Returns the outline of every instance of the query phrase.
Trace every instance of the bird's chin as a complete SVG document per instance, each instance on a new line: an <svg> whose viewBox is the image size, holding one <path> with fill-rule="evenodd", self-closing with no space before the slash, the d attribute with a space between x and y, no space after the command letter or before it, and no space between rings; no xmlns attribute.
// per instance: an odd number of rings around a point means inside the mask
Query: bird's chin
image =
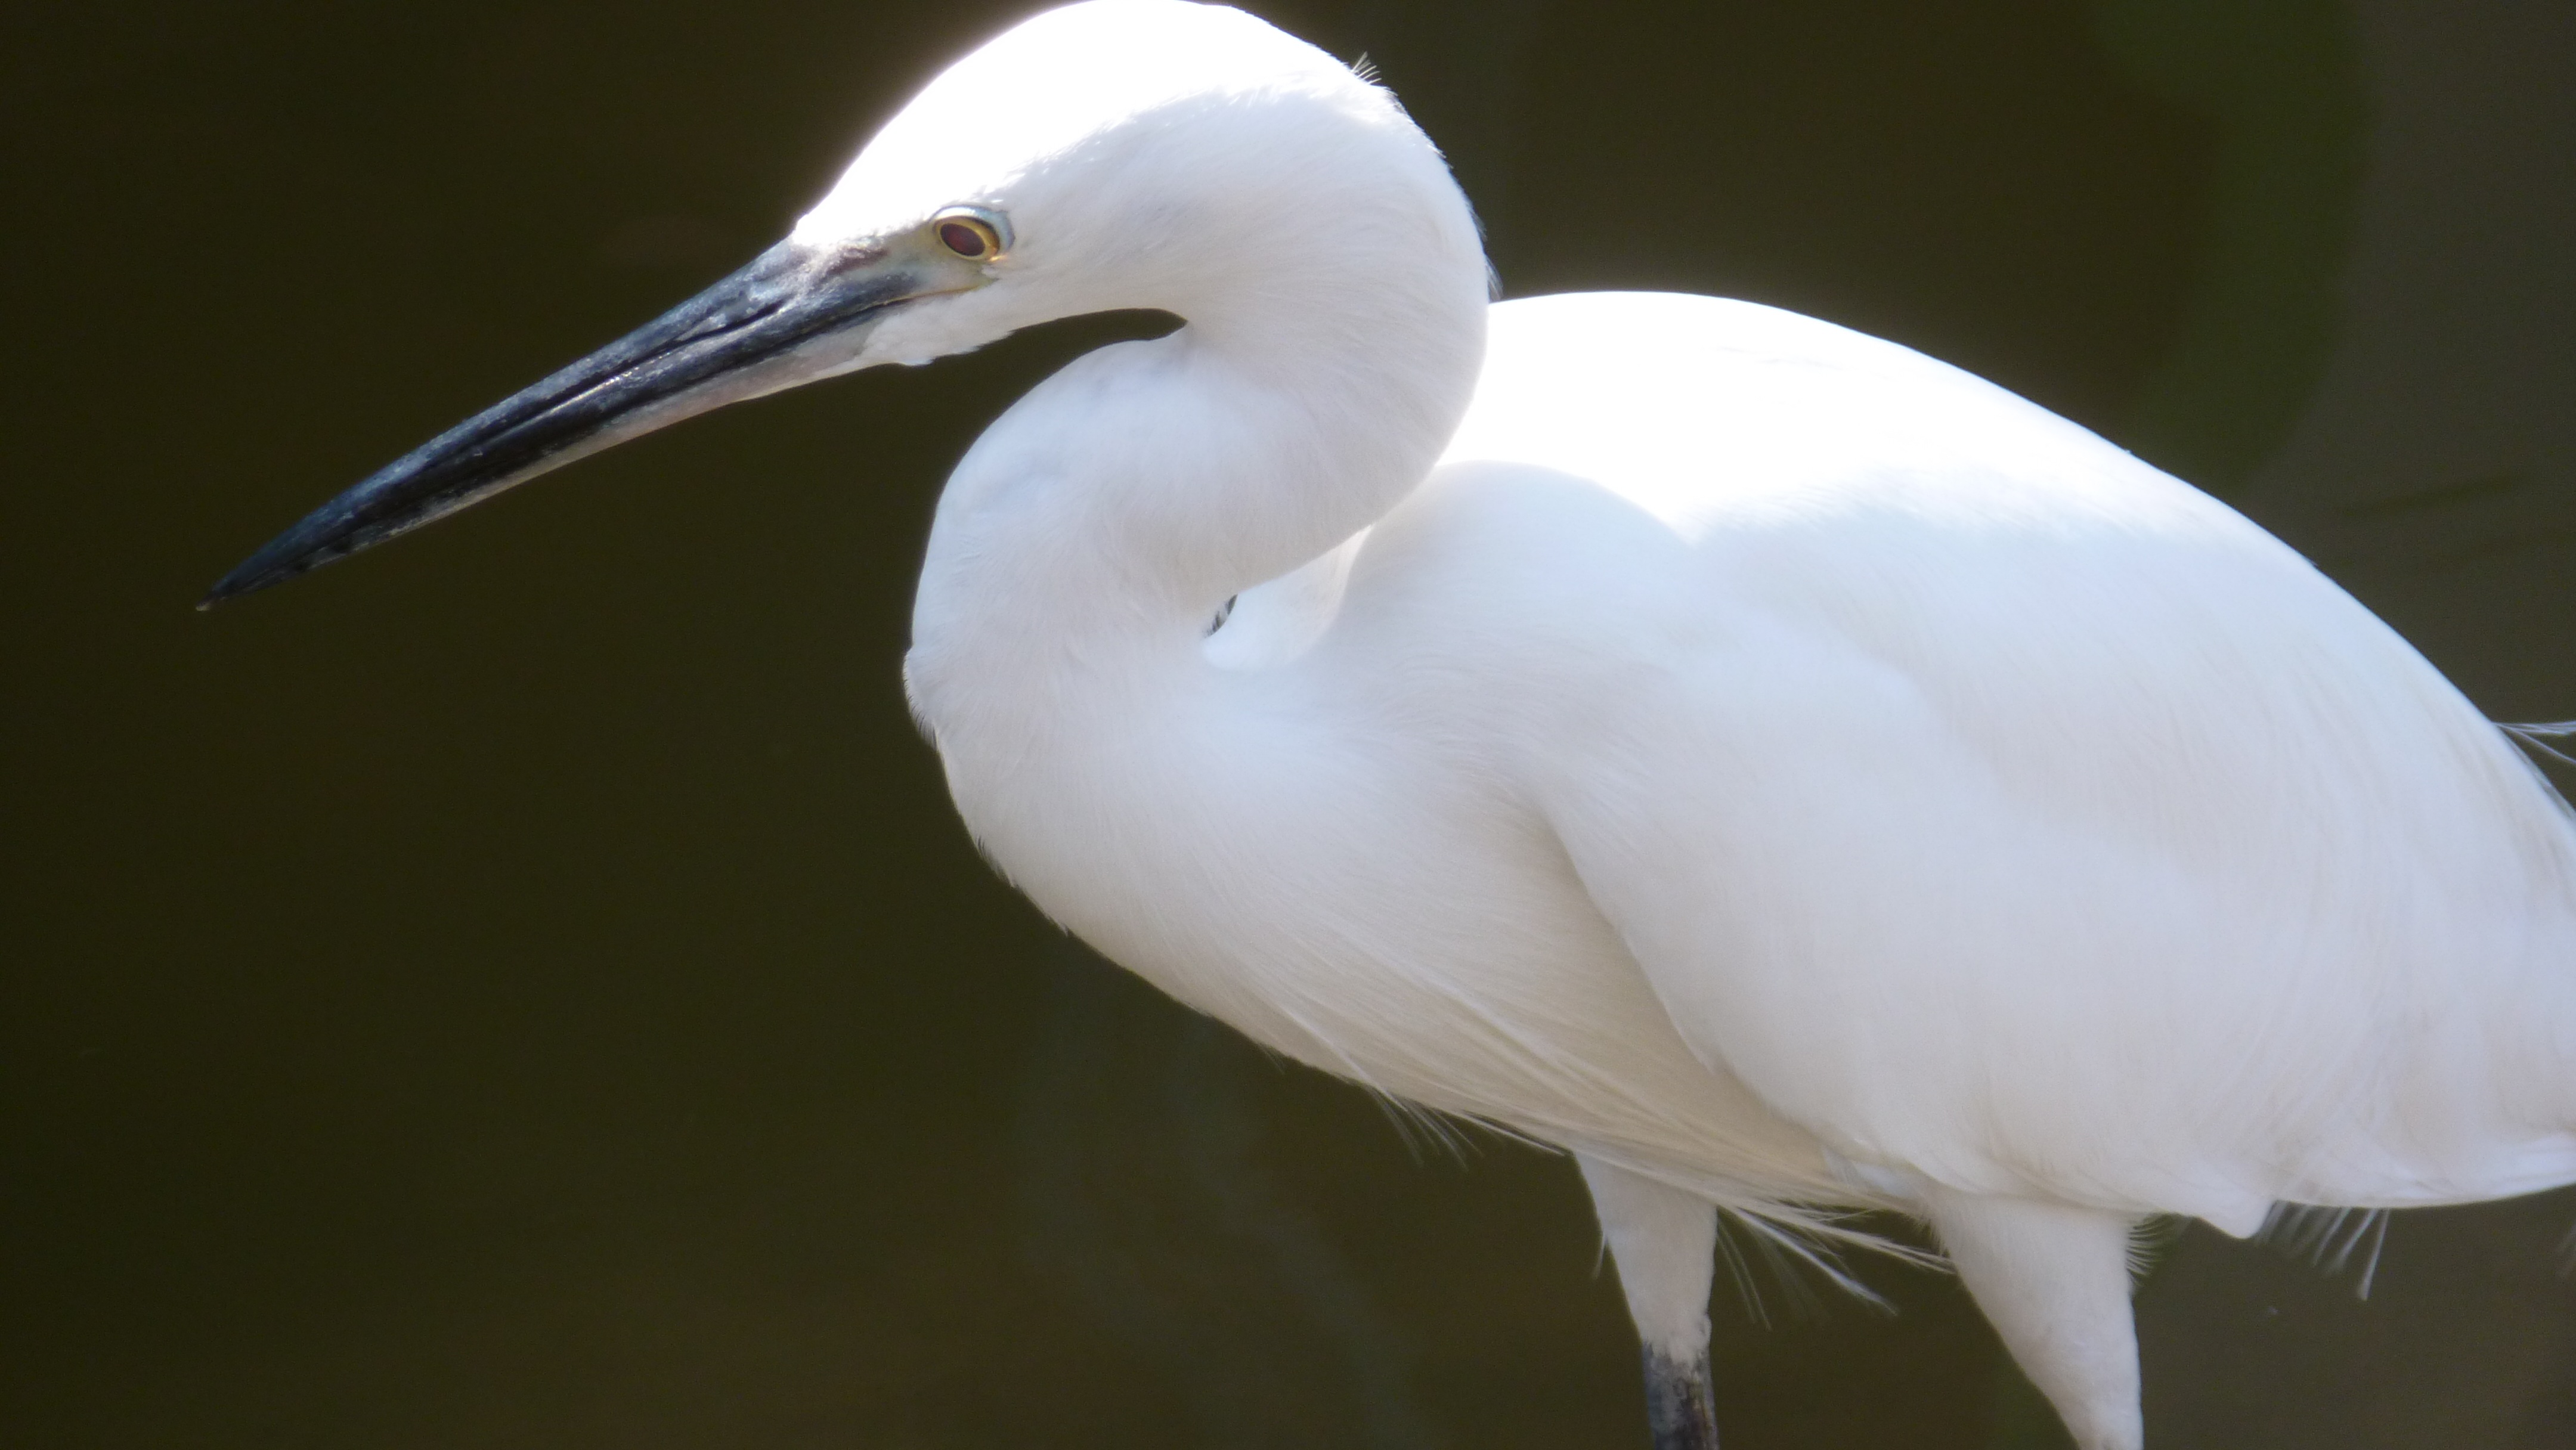
<svg viewBox="0 0 2576 1450"><path fill-rule="evenodd" d="M1111 302L1089 305L1086 298L1064 295L1060 289L1029 285L1026 277L1014 276L988 286L926 295L885 310L874 319L860 356L840 371L883 364L916 367L990 346L1023 331L1071 318L1120 309L1122 304Z"/></svg>

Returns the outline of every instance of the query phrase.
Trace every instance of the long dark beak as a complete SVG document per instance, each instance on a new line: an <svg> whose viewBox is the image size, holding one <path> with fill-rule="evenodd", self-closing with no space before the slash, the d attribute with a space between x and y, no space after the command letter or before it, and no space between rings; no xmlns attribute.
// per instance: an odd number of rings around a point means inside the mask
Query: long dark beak
<svg viewBox="0 0 2576 1450"><path fill-rule="evenodd" d="M910 260L876 250L805 246L790 240L770 249L747 266L634 333L468 419L334 498L221 578L199 604L200 609L278 583L394 537L589 453L713 407L786 387L851 365L866 334L890 309L931 292L958 289L926 259Z"/></svg>

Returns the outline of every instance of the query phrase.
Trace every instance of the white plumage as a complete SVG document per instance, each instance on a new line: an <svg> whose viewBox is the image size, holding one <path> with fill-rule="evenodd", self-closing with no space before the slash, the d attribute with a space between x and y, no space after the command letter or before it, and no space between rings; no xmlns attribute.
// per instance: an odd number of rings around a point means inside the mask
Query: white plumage
<svg viewBox="0 0 2576 1450"><path fill-rule="evenodd" d="M879 362L920 362L1075 312L1160 307L1187 326L1085 356L1011 407L960 464L941 500L920 587L907 682L968 824L997 865L1055 919L1168 992L1278 1051L1406 1099L1567 1146L1581 1157L1649 1350L1662 1444L1706 1435L1671 1389L1703 1382L1713 1205L1795 1228L1841 1207L1897 1206L1931 1221L1989 1316L2089 1450L2141 1444L2125 1252L2141 1218L2185 1213L2246 1235L2279 1203L2387 1206L2486 1199L2576 1180L2576 845L2565 808L2510 743L2401 640L2295 554L2225 507L2040 408L1901 347L1749 303L1663 295L1578 295L1490 305L1475 223L1435 152L1387 94L1317 51L1237 12L1150 0L1102 0L1036 17L956 65L883 130L788 244L815 277L912 267L902 299L655 402L607 440L737 397ZM925 229L959 206L993 222L999 255L923 262ZM493 471L490 492L596 444Z"/></svg>

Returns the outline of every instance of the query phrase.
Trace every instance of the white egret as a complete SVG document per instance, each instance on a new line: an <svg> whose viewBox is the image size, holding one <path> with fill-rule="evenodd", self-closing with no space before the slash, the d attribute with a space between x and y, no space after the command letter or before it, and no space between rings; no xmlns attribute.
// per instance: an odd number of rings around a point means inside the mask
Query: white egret
<svg viewBox="0 0 2576 1450"><path fill-rule="evenodd" d="M1757 305L1672 295L1571 295L1491 306L1475 222L1435 150L1382 88L1240 12L1157 0L1098 0L1034 17L955 64L887 125L789 238L692 302L432 441L325 506L218 584L212 600L279 582L602 447L726 402L879 363L923 363L1068 314L1155 307L1186 325L1081 357L1011 407L963 458L942 495L921 578L906 679L967 824L995 863L1052 917L1173 996L1283 1053L1410 1101L1564 1145L1581 1163L1644 1344L1657 1445L1713 1444L1706 1352L1714 1216L1832 1234L1837 1210L1892 1206L1928 1221L1979 1304L2087 1450L2135 1450L2143 1441L2128 1294L2131 1233L2149 1215L2190 1215L2244 1236L2279 1203L2383 1207L2489 1199L2576 1180L2576 839L2560 801L2506 739L2405 643L2299 557L2226 507L2026 401L1904 348Z"/></svg>

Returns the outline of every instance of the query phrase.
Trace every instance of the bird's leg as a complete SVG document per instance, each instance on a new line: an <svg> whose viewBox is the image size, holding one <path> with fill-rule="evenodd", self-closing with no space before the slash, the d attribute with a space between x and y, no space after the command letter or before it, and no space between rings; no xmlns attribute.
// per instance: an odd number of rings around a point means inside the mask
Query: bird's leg
<svg viewBox="0 0 2576 1450"><path fill-rule="evenodd" d="M1648 1417L1654 1450L1715 1450L1717 1442L1714 1422L1713 1387L1710 1363L1705 1350L1686 1363L1669 1359L1651 1345L1642 1350L1647 1396Z"/></svg>
<svg viewBox="0 0 2576 1450"><path fill-rule="evenodd" d="M1968 1195L1936 1188L1922 1195L1924 1208L1962 1280L2016 1361L2052 1403L2082 1450L2142 1450L2143 1438L2129 1260L2133 1219L2113 1212L2034 1200Z"/></svg>
<svg viewBox="0 0 2576 1450"><path fill-rule="evenodd" d="M1640 1337L1654 1450L1714 1450L1716 1439L1708 1348L1710 1325L1707 1306L1713 1273L1716 1222L1714 1205L1694 1195L1578 1153L1578 1161Z"/></svg>

